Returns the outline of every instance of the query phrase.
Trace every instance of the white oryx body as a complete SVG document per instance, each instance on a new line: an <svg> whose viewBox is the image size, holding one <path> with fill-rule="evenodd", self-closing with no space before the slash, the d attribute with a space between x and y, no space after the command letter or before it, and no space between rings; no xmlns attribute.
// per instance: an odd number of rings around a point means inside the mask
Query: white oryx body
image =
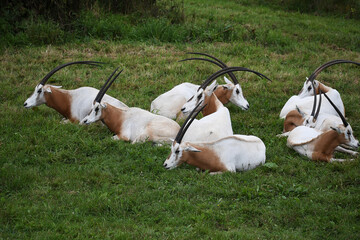
<svg viewBox="0 0 360 240"><path fill-rule="evenodd" d="M300 126L295 128L290 132L288 137L287 142L288 147L293 148L296 152L313 160L330 162L337 161L346 161L343 159L333 159L333 153L335 148L342 144L352 148L358 148L360 143L356 140L352 134L352 130L349 124L346 128L343 124L338 127L324 132L315 129L304 126Z"/></svg>
<svg viewBox="0 0 360 240"><path fill-rule="evenodd" d="M232 135L213 142L193 143L187 141L179 143L175 142L172 144L170 156L164 161L164 167L168 169L172 169L178 166L184 162L197 167L203 170L208 170L212 173L229 171L232 172L250 170L265 163L266 157L266 148L263 142L257 136L237 135Z"/></svg>
<svg viewBox="0 0 360 240"><path fill-rule="evenodd" d="M142 109L134 107L130 108L117 108L108 103L104 102L101 103L95 102L90 113L81 122L81 124L88 124L100 120L116 135L112 139L129 141L132 143L148 141L152 141L158 143L171 143L171 139L174 139L180 127L176 122L168 118L154 114Z"/></svg>
<svg viewBox="0 0 360 240"><path fill-rule="evenodd" d="M233 135L231 120L229 110L219 101L213 92L209 97L207 90L205 94L205 99L203 105L207 104L206 105L202 112L203 112L204 117L199 120L195 119L184 136L184 141L195 142L213 141L229 136Z"/></svg>
<svg viewBox="0 0 360 240"><path fill-rule="evenodd" d="M196 85L191 83L186 82L178 85L173 88L167 92L162 94L152 101L151 106L151 112L173 119L177 118L180 114L181 117L181 108L190 98L194 96L199 89L200 85ZM218 98L223 104L227 104L229 101L233 103L244 110L248 110L249 106L248 101L244 98L241 86L237 83L235 86L231 81L224 77L226 83L225 85L221 85L216 89L215 94Z"/></svg>
<svg viewBox="0 0 360 240"><path fill-rule="evenodd" d="M95 97L98 94L99 90L91 87L83 87L72 90L68 90L62 89L58 86L48 85L43 86L40 84L35 87L34 93L26 100L24 104L25 108L29 108L43 104L45 104L49 107L53 108L66 118L72 122L78 122L82 120L91 110L92 105ZM125 104L118 100L108 95L104 95L104 99L115 106L119 107L128 108Z"/></svg>
<svg viewBox="0 0 360 240"><path fill-rule="evenodd" d="M84 118L81 122L81 124L88 124L100 120L116 135L112 138L116 140L120 139L132 143L150 141L158 143L171 143L170 139L174 139L180 127L178 123L168 118L154 114L142 109L134 107L130 108L117 108L108 103L104 102L101 103L95 102L89 115Z"/></svg>
<svg viewBox="0 0 360 240"><path fill-rule="evenodd" d="M112 138L128 141L132 143L148 141L147 140L159 143L170 142L176 135L180 128L176 122L166 117L154 114L142 109L134 107L130 108L119 108L114 106L109 103L102 101L105 93L111 85L120 74L122 70L114 76L118 69L116 69L110 76L93 101L91 112L79 123L84 124L89 124L100 120L116 135Z"/></svg>
<svg viewBox="0 0 360 240"><path fill-rule="evenodd" d="M303 97L305 98L299 98L299 96L292 96L286 103L282 109L280 113L280 118L285 118L288 113L293 110L296 110L296 107L300 108L301 110L307 114L310 114L313 106L314 98L313 96ZM343 102L340 95L338 91L334 89L332 89L327 92L327 95L331 98L335 105L336 105L343 115L345 115L345 110ZM326 99L323 100L321 105L322 113L325 113L333 115L338 116L337 112L334 109ZM316 96L317 100L318 102L319 100L319 95Z"/></svg>

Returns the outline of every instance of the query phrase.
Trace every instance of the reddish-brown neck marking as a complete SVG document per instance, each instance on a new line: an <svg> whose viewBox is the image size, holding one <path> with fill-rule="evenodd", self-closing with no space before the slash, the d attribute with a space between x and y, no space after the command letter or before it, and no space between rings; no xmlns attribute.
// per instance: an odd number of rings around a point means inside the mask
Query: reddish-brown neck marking
<svg viewBox="0 0 360 240"><path fill-rule="evenodd" d="M321 135L318 139L316 139L314 143L315 145L312 155L312 159L314 160L325 161L329 162L333 155L334 149L338 146L343 143L345 143L345 136L344 134L340 134L334 130L329 130Z"/></svg>
<svg viewBox="0 0 360 240"><path fill-rule="evenodd" d="M111 105L107 103L106 104L107 107L102 109L102 113L101 119L104 123L109 129L109 130L118 135L121 135L121 131L124 118L122 110Z"/></svg>
<svg viewBox="0 0 360 240"><path fill-rule="evenodd" d="M51 88L51 93L44 91L44 96L46 101L46 105L56 110L57 111L66 118L73 122L78 121L72 117L71 110L71 101L72 103L71 95L65 90L59 89L49 86L50 90Z"/></svg>
<svg viewBox="0 0 360 240"><path fill-rule="evenodd" d="M206 104L205 108L202 110L203 116L206 116L215 112L220 108L222 104L221 103L217 98L213 92L210 96L205 96L204 103L205 104Z"/></svg>
<svg viewBox="0 0 360 240"><path fill-rule="evenodd" d="M183 151L183 153L182 157L183 161L181 162L185 162L193 166L195 166L199 168L204 170L208 170L211 172L227 171L227 169L218 156L214 151L208 148L199 146L192 144L192 146L202 151L200 152L189 152Z"/></svg>
<svg viewBox="0 0 360 240"><path fill-rule="evenodd" d="M323 91L321 92L323 93L327 93L331 88L326 86L323 84L319 82L319 85L316 89L316 94L319 94L319 90Z"/></svg>
<svg viewBox="0 0 360 240"><path fill-rule="evenodd" d="M232 92L232 89L228 88L230 89L225 88L220 86L220 87L217 88L214 92L216 96L220 101L221 103L226 104L230 101L231 96Z"/></svg>
<svg viewBox="0 0 360 240"><path fill-rule="evenodd" d="M291 131L298 126L302 125L304 121L304 120L301 114L296 110L292 110L287 114L285 119L284 121L284 125L283 132L287 132Z"/></svg>

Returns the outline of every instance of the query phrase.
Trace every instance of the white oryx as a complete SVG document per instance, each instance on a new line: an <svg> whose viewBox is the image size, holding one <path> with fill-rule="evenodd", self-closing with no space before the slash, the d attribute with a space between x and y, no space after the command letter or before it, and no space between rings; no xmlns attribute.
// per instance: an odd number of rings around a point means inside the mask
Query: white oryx
<svg viewBox="0 0 360 240"><path fill-rule="evenodd" d="M292 130L299 126L304 126L309 127L321 132L325 132L337 128L342 128L346 123L348 124L347 129L347 134L349 135L349 139L356 139L353 135L353 131L350 125L346 122L345 118L340 111L331 100L326 93L322 94L320 89L320 100L315 115L309 115L303 112L299 109L291 111L286 117L284 123L284 133L279 136L288 136ZM323 113L319 115L321 104L321 96L325 96L330 103L333 107L340 117L334 115ZM334 149L340 152L348 153L355 156L358 152L347 149L341 146L339 146Z"/></svg>
<svg viewBox="0 0 360 240"><path fill-rule="evenodd" d="M173 119L178 118L182 119L181 109L184 104L193 96L195 95L198 90L200 86L190 83L186 82L176 86L167 92L162 94L152 101L151 106L151 112ZM224 104L227 104L229 101L244 110L246 110L250 107L248 101L244 98L243 94L242 89L237 79L234 74L230 72L229 75L232 80L232 82L225 77L224 78L226 84L219 86L215 92L216 97ZM180 61L196 60L200 60L209 62L215 64L221 68L225 68L228 66L217 58L207 54L201 53L189 53L192 54L196 54L206 56L212 59L202 58L189 58ZM261 77L265 77L263 75L253 71L256 74Z"/></svg>
<svg viewBox="0 0 360 240"><path fill-rule="evenodd" d="M24 106L25 108L29 108L45 104L49 107L53 108L67 119L67 121L78 122L84 118L90 111L94 97L98 94L99 90L91 87L82 87L77 89L71 90L60 89L60 86L47 85L46 83L51 76L58 71L63 68L70 65L77 64L86 64L95 66L99 66L101 62L87 61L79 61L77 62L72 62L61 65L58 66L48 73L35 88L35 90L31 96L25 101ZM104 95L104 99L109 102L115 106L127 108L125 104L118 100L108 95Z"/></svg>
<svg viewBox="0 0 360 240"><path fill-rule="evenodd" d="M328 162L341 161L345 161L345 159L337 159L333 158L333 153L339 145L344 145L350 148L355 149L359 147L359 141L355 139L351 133L352 129L347 123L343 123L345 124L327 131L323 132L315 129L304 126L297 127L290 132L287 141L287 146L294 149L298 153L311 159L317 161L324 161Z"/></svg>
<svg viewBox="0 0 360 240"><path fill-rule="evenodd" d="M296 110L296 107L299 107L304 113L310 114L311 108L314 100L313 95L319 92L319 90L326 93L334 102L338 109L340 109L341 113L345 116L345 109L340 94L337 90L330 87L326 86L315 80L316 76L323 70L330 66L337 64L346 63L350 63L360 65L360 63L355 62L347 60L334 60L324 64L316 69L305 82L303 87L299 94L291 97L285 104L280 113L280 118L285 118L288 113L293 110ZM337 115L337 114L331 106L328 101L323 101L322 112L330 114Z"/></svg>
<svg viewBox="0 0 360 240"><path fill-rule="evenodd" d="M257 136L237 135L233 135L225 137L215 141L209 142L194 143L190 142L182 141L183 137L198 113L201 109L199 109L200 102L193 110L184 123L171 146L171 152L169 156L165 161L163 165L166 169L173 169L185 162L204 170L209 170L211 174L220 173L228 171L232 172L249 170L265 163L266 156L266 148L263 142Z"/></svg>
<svg viewBox="0 0 360 240"><path fill-rule="evenodd" d="M204 117L199 120L195 119L188 132L184 137L184 141L195 142L206 142L218 140L218 139L233 135L232 125L229 111L218 99L214 93L217 87L215 79L220 76L235 71L244 71L244 69L239 67L235 67L231 68L225 68L220 70L208 77L202 85L200 89L205 89L195 98L190 98L187 103L183 106L182 110L184 114L188 114L187 110L192 111L196 105L190 105L200 103L201 107L206 104L202 111ZM212 82L213 82L209 87L208 85Z"/></svg>
<svg viewBox="0 0 360 240"><path fill-rule="evenodd" d="M111 79L118 69L116 69L111 75L95 98L90 112L81 122L81 124L89 124L100 120L116 135L112 138L116 140L119 139L132 142L130 143L143 142L149 140L158 143L171 143L171 139L175 137L180 127L176 122L166 117L157 115L136 107L127 108L116 107L105 101L101 101L104 95L110 86L122 71L120 71L111 81Z"/></svg>

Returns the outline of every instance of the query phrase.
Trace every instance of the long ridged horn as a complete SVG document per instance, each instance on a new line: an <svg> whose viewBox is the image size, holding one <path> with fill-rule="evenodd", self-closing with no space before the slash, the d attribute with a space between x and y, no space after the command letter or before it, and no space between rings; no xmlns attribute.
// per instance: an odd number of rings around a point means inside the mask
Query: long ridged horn
<svg viewBox="0 0 360 240"><path fill-rule="evenodd" d="M313 108L311 114L311 116L314 116L316 107L317 100L316 95L316 91L314 81L311 81L311 82L313 89L314 95Z"/></svg>
<svg viewBox="0 0 360 240"><path fill-rule="evenodd" d="M333 107L340 117L345 127L349 126L348 125L348 123L345 118L340 111L331 100L326 94L327 93L323 93L324 95Z"/></svg>
<svg viewBox="0 0 360 240"><path fill-rule="evenodd" d="M318 74L323 70L333 65L344 63L350 63L355 64L359 66L360 66L360 63L348 60L343 60L339 59L341 60L333 60L326 63L317 68L310 76L308 79L308 81L314 81Z"/></svg>
<svg viewBox="0 0 360 240"><path fill-rule="evenodd" d="M178 133L175 138L175 141L179 143L179 140L182 132L187 123L190 119L192 115L195 111L200 105L200 103L201 105L203 101L200 101L196 106L191 112L184 122L180 129L179 129Z"/></svg>
<svg viewBox="0 0 360 240"><path fill-rule="evenodd" d="M322 93L321 89L319 89L319 102L317 110L313 118L313 122L315 122L317 120L320 110L321 107L322 97L321 95Z"/></svg>
<svg viewBox="0 0 360 240"><path fill-rule="evenodd" d="M186 132L196 117L199 113L199 112L203 110L207 104L201 107L199 107L202 103L202 101L198 103L198 104L193 110L190 114L186 121L184 123L182 127L182 130L177 140L176 139L177 143L181 143L182 140Z"/></svg>
<svg viewBox="0 0 360 240"><path fill-rule="evenodd" d="M75 64L84 64L96 66L102 66L98 64L106 64L102 62L90 61L77 61L75 62L71 62L63 64L58 66L52 70L42 79L40 83L41 85L45 85L46 83L52 75L61 69L68 66Z"/></svg>
<svg viewBox="0 0 360 240"><path fill-rule="evenodd" d="M211 55L204 53L192 52L188 52L188 54L193 54L205 56L210 58L214 60L218 63L221 68L224 68L228 67L226 64L219 59ZM231 72L230 74L229 72L229 75L232 80L234 84L235 85L239 83L235 75ZM200 60L204 60L204 58L199 58L201 59L197 59ZM214 63L213 61L212 63Z"/></svg>
<svg viewBox="0 0 360 240"><path fill-rule="evenodd" d="M241 71L245 71L254 73L258 75L262 75L264 77L268 79L265 75L262 74L252 70L246 68L240 67L229 67L220 70L216 72L210 76L204 81L202 85L200 85L199 89L201 88L205 90L206 87L213 81L217 78L229 72Z"/></svg>
<svg viewBox="0 0 360 240"><path fill-rule="evenodd" d="M124 70L122 69L115 77L114 75L119 68L116 68L115 70L110 76L102 87L99 91L94 101L100 103L102 99L106 92L112 84L122 72Z"/></svg>

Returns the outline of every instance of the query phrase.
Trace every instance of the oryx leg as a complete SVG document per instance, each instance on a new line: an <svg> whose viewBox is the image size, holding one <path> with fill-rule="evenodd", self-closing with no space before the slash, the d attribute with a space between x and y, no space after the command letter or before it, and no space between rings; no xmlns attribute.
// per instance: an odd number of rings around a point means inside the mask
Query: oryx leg
<svg viewBox="0 0 360 240"><path fill-rule="evenodd" d="M350 150L340 146L339 146L335 148L335 151L346 153L350 154L354 156L358 155L359 153L355 151Z"/></svg>

